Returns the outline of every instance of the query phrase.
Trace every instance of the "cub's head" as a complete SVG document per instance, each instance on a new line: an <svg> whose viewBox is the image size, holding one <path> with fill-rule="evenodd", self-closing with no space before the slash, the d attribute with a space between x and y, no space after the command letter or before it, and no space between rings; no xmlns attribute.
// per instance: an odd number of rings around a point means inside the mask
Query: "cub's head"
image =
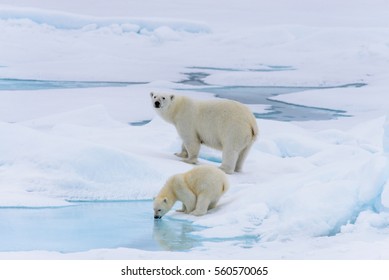
<svg viewBox="0 0 389 280"><path fill-rule="evenodd" d="M169 203L168 198L164 197L162 198L158 197L154 199L153 210L154 208L154 219L161 219L172 207L171 203Z"/></svg>
<svg viewBox="0 0 389 280"><path fill-rule="evenodd" d="M171 103L173 101L175 97L174 95L164 94L159 94L152 92L150 94L153 106L156 110L163 109L167 108Z"/></svg>

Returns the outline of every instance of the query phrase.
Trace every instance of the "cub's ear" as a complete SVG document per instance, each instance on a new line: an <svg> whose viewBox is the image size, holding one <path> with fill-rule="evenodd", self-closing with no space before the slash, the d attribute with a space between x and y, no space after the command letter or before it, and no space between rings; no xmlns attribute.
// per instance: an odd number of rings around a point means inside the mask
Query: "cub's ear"
<svg viewBox="0 0 389 280"><path fill-rule="evenodd" d="M170 96L171 101L176 97L173 95Z"/></svg>
<svg viewBox="0 0 389 280"><path fill-rule="evenodd" d="M154 95L154 93L152 92L150 92L150 96L153 97Z"/></svg>
<svg viewBox="0 0 389 280"><path fill-rule="evenodd" d="M164 203L167 203L168 201L169 200L165 197L163 200Z"/></svg>

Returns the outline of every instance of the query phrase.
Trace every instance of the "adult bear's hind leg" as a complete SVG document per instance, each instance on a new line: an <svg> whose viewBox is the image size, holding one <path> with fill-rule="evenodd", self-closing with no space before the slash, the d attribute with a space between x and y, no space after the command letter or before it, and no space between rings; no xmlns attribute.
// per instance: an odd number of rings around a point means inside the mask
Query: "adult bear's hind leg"
<svg viewBox="0 0 389 280"><path fill-rule="evenodd" d="M239 157L239 153L236 151L231 149L225 148L222 153L222 164L220 167L221 170L228 174L232 174L234 172L238 157Z"/></svg>
<svg viewBox="0 0 389 280"><path fill-rule="evenodd" d="M241 172L242 170L243 164L245 160L246 159L252 145L252 143L251 143L240 152L238 157L235 169L236 172Z"/></svg>

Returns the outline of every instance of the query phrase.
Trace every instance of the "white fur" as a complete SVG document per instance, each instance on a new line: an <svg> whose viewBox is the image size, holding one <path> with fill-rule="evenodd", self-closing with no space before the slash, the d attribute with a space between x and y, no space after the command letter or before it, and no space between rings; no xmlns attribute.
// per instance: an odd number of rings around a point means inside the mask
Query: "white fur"
<svg viewBox="0 0 389 280"><path fill-rule="evenodd" d="M228 190L229 186L227 178L223 171L213 166L199 166L185 173L175 175L169 178L154 200L154 218L159 219L164 215L172 208L176 201L182 201L182 209L178 211L198 216L206 214L208 210L213 209L216 205L222 195Z"/></svg>
<svg viewBox="0 0 389 280"><path fill-rule="evenodd" d="M221 169L230 174L236 171L241 171L244 161L253 143L256 139L258 134L258 129L256 121L252 113L247 107L240 103L235 101L219 99L202 101L193 99L183 96L151 93L151 97L153 106L158 114L166 121L174 125L183 142L181 152L175 154L183 158L185 162L196 164L201 144L223 151Z"/></svg>

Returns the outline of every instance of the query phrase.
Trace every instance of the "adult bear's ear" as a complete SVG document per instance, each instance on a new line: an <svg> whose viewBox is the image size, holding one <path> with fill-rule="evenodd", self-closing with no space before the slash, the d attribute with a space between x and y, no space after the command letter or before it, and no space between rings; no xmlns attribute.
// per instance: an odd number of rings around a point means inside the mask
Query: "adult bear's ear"
<svg viewBox="0 0 389 280"><path fill-rule="evenodd" d="M171 101L176 97L173 95L170 96Z"/></svg>
<svg viewBox="0 0 389 280"><path fill-rule="evenodd" d="M163 201L165 203L169 202L167 201L169 200L165 197Z"/></svg>
<svg viewBox="0 0 389 280"><path fill-rule="evenodd" d="M152 92L150 92L150 96L153 97L154 95L154 93Z"/></svg>

